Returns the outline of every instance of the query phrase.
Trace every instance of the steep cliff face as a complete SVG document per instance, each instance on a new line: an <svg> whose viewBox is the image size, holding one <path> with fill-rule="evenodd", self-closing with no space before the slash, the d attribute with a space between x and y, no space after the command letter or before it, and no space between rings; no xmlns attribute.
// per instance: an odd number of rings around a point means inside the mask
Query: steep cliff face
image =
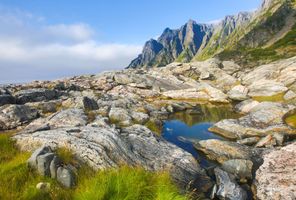
<svg viewBox="0 0 296 200"><path fill-rule="evenodd" d="M291 57L296 55L296 0L263 0L261 7L253 12L242 12L236 15L231 16L227 16L219 23L215 25L199 24L191 20L179 29L173 30L167 28L160 37L151 44L146 44L141 55L138 56L129 66L129 68L163 66L175 61L182 62L189 62L192 60L205 60L212 57L218 57L223 60L233 60L244 66L252 67L256 65L270 62L278 59Z"/></svg>
<svg viewBox="0 0 296 200"><path fill-rule="evenodd" d="M213 29L213 25L199 24L192 20L190 20L179 29L174 30L166 28L160 37L156 40L151 40L146 43L141 54L134 60L133 60L129 66L129 68L144 67L162 66L170 63L176 60L184 62L189 62L194 56L200 48L203 48L208 41L211 36Z"/></svg>

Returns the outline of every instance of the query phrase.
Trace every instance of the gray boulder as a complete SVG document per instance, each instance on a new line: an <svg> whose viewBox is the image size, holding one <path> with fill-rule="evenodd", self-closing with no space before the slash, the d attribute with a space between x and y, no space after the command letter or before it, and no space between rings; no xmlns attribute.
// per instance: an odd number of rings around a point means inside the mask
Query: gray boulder
<svg viewBox="0 0 296 200"><path fill-rule="evenodd" d="M39 155L37 158L37 170L40 175L45 176L49 176L49 178L51 174L50 171L50 166L51 162L53 159L55 155L53 154L55 153L45 153L47 154Z"/></svg>
<svg viewBox="0 0 296 200"><path fill-rule="evenodd" d="M220 200L246 200L247 198L247 194L236 182L228 173L218 168L215 168L214 170L216 178L217 186L218 184L218 189L216 194Z"/></svg>
<svg viewBox="0 0 296 200"><path fill-rule="evenodd" d="M59 167L57 170L57 178L58 182L62 184L64 187L69 188L74 187L75 185L75 176L73 171L68 167Z"/></svg>
<svg viewBox="0 0 296 200"><path fill-rule="evenodd" d="M88 97L83 97L83 103L84 109L88 111L95 110L99 109L97 102L93 99Z"/></svg>
<svg viewBox="0 0 296 200"><path fill-rule="evenodd" d="M61 166L62 163L58 156L54 156L51 162L50 163L50 168L49 166L50 170L50 177L53 178L57 178L57 170L59 166Z"/></svg>
<svg viewBox="0 0 296 200"><path fill-rule="evenodd" d="M38 117L39 115L38 111L35 109L30 108L29 106L21 105L11 105L7 106L4 106L0 108L0 130L3 130L12 129L27 123Z"/></svg>
<svg viewBox="0 0 296 200"><path fill-rule="evenodd" d="M222 169L229 173L233 174L234 175L239 179L243 179L247 178L248 179L252 179L252 172L253 162L249 160L237 159L232 159L234 160L229 160L224 162L221 167L222 167Z"/></svg>
<svg viewBox="0 0 296 200"><path fill-rule="evenodd" d="M37 157L41 155L47 154L48 153L52 153L52 151L50 147L48 146L43 146L35 150L28 160L27 162L30 167L37 169Z"/></svg>
<svg viewBox="0 0 296 200"><path fill-rule="evenodd" d="M20 104L24 104L28 102L35 102L52 100L56 98L58 96L56 91L42 88L37 88L39 89L32 89L22 90L14 94L16 98L17 103Z"/></svg>
<svg viewBox="0 0 296 200"><path fill-rule="evenodd" d="M15 104L16 102L15 98L12 96L8 94L4 94L0 95L0 106L2 106L8 104Z"/></svg>

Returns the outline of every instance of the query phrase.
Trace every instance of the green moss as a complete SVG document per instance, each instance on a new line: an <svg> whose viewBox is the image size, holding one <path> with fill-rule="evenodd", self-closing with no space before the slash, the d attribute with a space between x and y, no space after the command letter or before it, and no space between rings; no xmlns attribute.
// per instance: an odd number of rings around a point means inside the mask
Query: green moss
<svg viewBox="0 0 296 200"><path fill-rule="evenodd" d="M267 101L274 102L280 102L284 101L284 93L280 93L282 94L279 94L271 96L256 96L251 99L261 102Z"/></svg>
<svg viewBox="0 0 296 200"><path fill-rule="evenodd" d="M162 129L162 127L155 122L156 121L150 119L145 125L145 126L151 130L153 132L159 135L161 135Z"/></svg>

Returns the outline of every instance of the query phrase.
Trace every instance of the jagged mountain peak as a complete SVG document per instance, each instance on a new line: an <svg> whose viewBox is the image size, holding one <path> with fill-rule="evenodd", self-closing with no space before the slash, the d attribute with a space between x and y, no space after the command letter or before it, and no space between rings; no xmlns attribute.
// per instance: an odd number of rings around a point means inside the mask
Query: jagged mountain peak
<svg viewBox="0 0 296 200"><path fill-rule="evenodd" d="M295 22L296 21L295 0L263 0L261 7L254 11L250 12L241 12L235 15L228 15L217 24L200 24L190 18L186 24L177 29L166 28L153 46L145 45L142 53L128 66L133 68L138 67L146 67L163 66L175 61L182 62L188 62L192 60L204 60L216 56L223 58L231 59L231 56L237 57L241 59L240 54L234 52L238 50L247 50L269 46L286 36L289 32L294 30ZM292 45L296 43L292 41L296 34L292 32L285 42L290 41L286 44ZM289 56L295 55L294 47L289 48ZM150 54L149 59L147 59L147 54ZM226 53L232 50L232 53ZM278 54L276 52L272 54ZM263 49L264 54L266 54Z"/></svg>

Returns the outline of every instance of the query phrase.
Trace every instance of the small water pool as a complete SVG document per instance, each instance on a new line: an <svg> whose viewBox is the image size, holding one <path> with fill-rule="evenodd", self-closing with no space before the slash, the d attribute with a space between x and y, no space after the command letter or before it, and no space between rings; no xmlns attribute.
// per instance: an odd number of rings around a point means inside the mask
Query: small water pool
<svg viewBox="0 0 296 200"><path fill-rule="evenodd" d="M162 136L168 141L191 153L197 160L199 160L201 165L205 167L215 164L210 161L206 160L204 156L200 154L194 149L193 144L194 140L198 140L215 139L225 140L224 138L209 131L208 130L213 124L223 119L236 118L239 116L233 111L231 106L211 106L201 105L193 112L189 111L177 113L171 116L169 120L164 123L162 131Z"/></svg>

